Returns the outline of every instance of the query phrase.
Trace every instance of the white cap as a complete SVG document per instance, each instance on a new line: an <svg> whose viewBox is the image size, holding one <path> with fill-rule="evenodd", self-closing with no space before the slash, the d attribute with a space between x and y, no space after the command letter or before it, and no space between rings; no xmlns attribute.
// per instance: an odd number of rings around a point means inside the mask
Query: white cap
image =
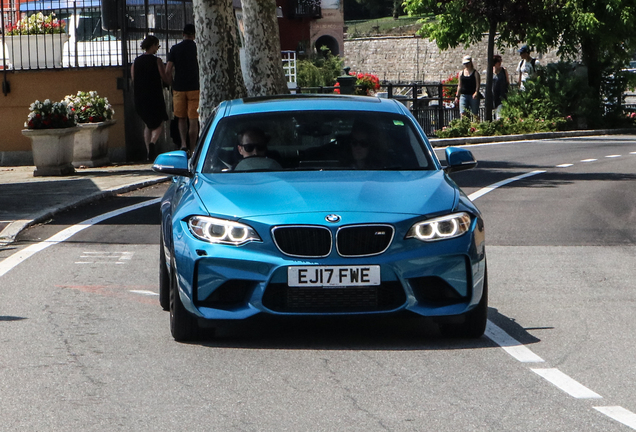
<svg viewBox="0 0 636 432"><path fill-rule="evenodd" d="M463 57L462 64L466 64L472 62L472 57L469 55L467 55Z"/></svg>

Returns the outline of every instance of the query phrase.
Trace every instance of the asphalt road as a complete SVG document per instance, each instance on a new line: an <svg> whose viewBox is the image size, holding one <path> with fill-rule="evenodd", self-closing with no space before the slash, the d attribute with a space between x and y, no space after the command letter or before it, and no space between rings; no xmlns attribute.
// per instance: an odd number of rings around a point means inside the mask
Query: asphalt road
<svg viewBox="0 0 636 432"><path fill-rule="evenodd" d="M486 221L490 283L489 336L473 341L440 338L435 326L411 320L285 320L259 319L221 329L217 338L190 344L175 343L169 335L168 314L158 306L158 204L150 205L88 227L65 240L41 242L86 219L163 195L163 184L68 212L25 232L11 248L0 250L0 268L9 259L38 245L41 250L0 276L0 430L210 430L501 431L624 431L636 429L636 374L634 265L636 258L636 137L606 137L470 146L480 163L477 169L456 174L452 177L479 206ZM523 345L502 348L507 336Z"/></svg>

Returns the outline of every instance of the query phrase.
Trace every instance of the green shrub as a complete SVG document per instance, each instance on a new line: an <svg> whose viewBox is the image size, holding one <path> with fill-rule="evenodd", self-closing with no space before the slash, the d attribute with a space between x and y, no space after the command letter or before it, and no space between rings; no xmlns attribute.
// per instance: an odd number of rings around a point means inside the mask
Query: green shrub
<svg viewBox="0 0 636 432"><path fill-rule="evenodd" d="M586 77L584 73L576 73L576 68L572 64L564 62L550 63L545 67L541 67L541 72L538 78L526 82L524 91L513 89L509 92L508 96L503 102L501 113L502 117L542 119L565 118L569 116L575 120L580 119L588 119L600 116L598 107L593 96L593 90L588 86Z"/></svg>
<svg viewBox="0 0 636 432"><path fill-rule="evenodd" d="M297 62L297 84L301 87L309 87L332 86L336 83L337 77L343 75L343 61L340 57L332 55L328 49L324 48L320 54L315 54L311 57Z"/></svg>
<svg viewBox="0 0 636 432"><path fill-rule="evenodd" d="M532 133L556 131L563 129L568 122L568 120L561 118L546 120L547 119L523 118L504 118L490 122L480 122L475 118L468 116L462 118L453 120L449 125L441 130L436 131L435 135L440 138L451 138L458 137L508 135Z"/></svg>

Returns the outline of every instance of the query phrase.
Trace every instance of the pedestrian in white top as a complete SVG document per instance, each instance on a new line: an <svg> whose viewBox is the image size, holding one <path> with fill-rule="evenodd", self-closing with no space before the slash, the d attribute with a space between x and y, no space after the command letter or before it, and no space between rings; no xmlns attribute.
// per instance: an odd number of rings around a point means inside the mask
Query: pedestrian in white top
<svg viewBox="0 0 636 432"><path fill-rule="evenodd" d="M534 79L537 75L537 68L539 65L539 61L535 58L530 57L530 49L527 45L523 45L519 50L519 52L521 59L517 67L516 72L518 72L518 81L520 90L525 90L524 83L529 79Z"/></svg>

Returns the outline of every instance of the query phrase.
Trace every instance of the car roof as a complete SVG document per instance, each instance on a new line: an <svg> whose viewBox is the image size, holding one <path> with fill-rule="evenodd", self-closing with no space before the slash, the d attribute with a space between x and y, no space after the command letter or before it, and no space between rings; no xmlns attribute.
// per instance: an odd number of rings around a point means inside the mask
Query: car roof
<svg viewBox="0 0 636 432"><path fill-rule="evenodd" d="M367 111L400 114L404 113L396 101L389 99L381 99L376 97L358 96L307 94L296 94L294 95L283 95L238 99L225 102L225 116L241 115L245 114L290 111L318 110L331 111Z"/></svg>

